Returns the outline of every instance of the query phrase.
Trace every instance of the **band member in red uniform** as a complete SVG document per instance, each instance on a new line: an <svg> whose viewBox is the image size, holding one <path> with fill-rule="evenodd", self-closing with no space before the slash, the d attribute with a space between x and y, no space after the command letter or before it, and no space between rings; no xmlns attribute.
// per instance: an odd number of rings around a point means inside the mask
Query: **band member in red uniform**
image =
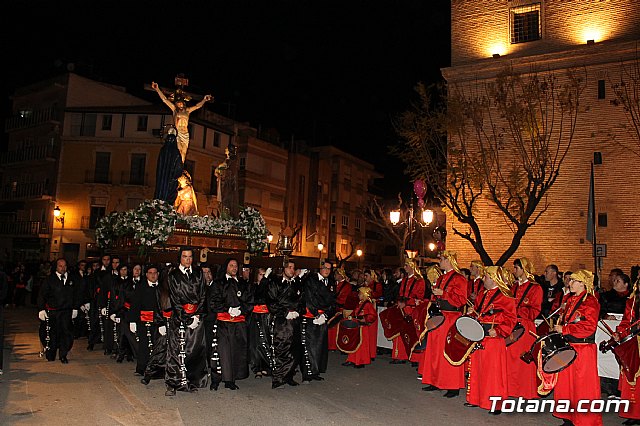
<svg viewBox="0 0 640 426"><path fill-rule="evenodd" d="M567 302L561 315L559 324L554 327L555 331L561 333L570 343L575 350L577 355L574 362L565 369L559 372L557 383L554 389L554 400L570 400L570 412L553 412L554 416L565 420L565 424L573 424L577 426L588 425L602 425L602 418L601 413L580 413L576 412L578 401L583 400L596 400L601 398L601 391L597 365L597 349L595 343L595 336L600 310L599 302L594 295L593 274L586 270L580 270L571 274L570 295L566 298Z"/></svg>
<svg viewBox="0 0 640 426"><path fill-rule="evenodd" d="M374 307L374 311L376 312L373 323L369 323L369 328L375 331L369 333L370 344L369 345L371 358L374 362L377 354L377 305L381 302L383 295L383 288L382 283L378 281L378 277L374 270L365 270L364 274L365 278L365 285L372 290L369 298Z"/></svg>
<svg viewBox="0 0 640 426"><path fill-rule="evenodd" d="M410 316L415 306L423 301L425 292L425 281L416 273L418 267L412 259L407 259L405 265L405 270L407 275L402 281L399 292L397 305L403 312L405 316ZM391 364L396 364L405 363L409 358L401 337L399 336L393 339L392 358Z"/></svg>
<svg viewBox="0 0 640 426"><path fill-rule="evenodd" d="M428 391L443 389L448 391L443 396L450 398L458 396L460 388L465 388L464 365L456 366L451 365L444 357L444 347L447 334L450 328L461 315L462 309L467 303L468 280L459 272L456 252L444 250L440 255L440 268L445 272L436 280L436 285L433 289L432 303L437 303L445 318L444 324L429 332L427 336L427 344L424 353L424 366L422 376L422 383L428 385L421 389Z"/></svg>
<svg viewBox="0 0 640 426"><path fill-rule="evenodd" d="M370 348L372 341L370 338L371 333L377 333L377 314L375 306L372 300L372 295L371 288L363 286L359 288L358 295L360 300L359 304L350 317L360 323L361 331L361 343L358 349L353 353L349 354L345 363L342 364L345 366L353 366L356 368L364 368L365 365L371 364L371 351L375 352L376 348Z"/></svg>
<svg viewBox="0 0 640 426"><path fill-rule="evenodd" d="M373 301L377 301L383 297L383 288L382 283L379 282L377 275L374 270L365 270L364 275L365 285L371 289L372 293L371 297Z"/></svg>
<svg viewBox="0 0 640 426"><path fill-rule="evenodd" d="M471 279L469 291L469 297L470 301L474 302L480 293L484 291L483 279L484 275L484 264L479 260L473 260L470 265Z"/></svg>
<svg viewBox="0 0 640 426"><path fill-rule="evenodd" d="M515 397L521 396L526 399L532 399L538 397L536 379L536 367L535 363L528 364L520 359L520 355L530 349L535 340L531 332L536 333L536 326L534 322L541 310L543 291L540 285L534 281L534 266L527 258L523 257L514 261L514 275L516 279L512 289L515 301L517 313L517 320L524 328L524 332L519 339L507 347L507 363L509 395Z"/></svg>
<svg viewBox="0 0 640 426"><path fill-rule="evenodd" d="M485 330L485 337L481 342L483 349L474 351L470 356L469 360L470 374L467 387L467 401L464 406L478 406L484 409L490 410L493 403L489 398L499 396L503 400L508 398L507 359L505 342L504 338L510 334L516 323L516 311L515 302L510 292L508 283L512 281L512 275L504 268L497 266L490 266L485 269L484 285L486 291L477 299L470 314L475 315ZM490 412L492 414L500 414L501 404L496 411Z"/></svg>
<svg viewBox="0 0 640 426"><path fill-rule="evenodd" d="M352 298L353 289L343 268L337 268L334 273L336 284L336 314L338 317L329 321L328 328L328 350L337 350L336 342L337 330L337 325L342 318L344 309L353 309L353 306L349 307L346 307L347 301Z"/></svg>
<svg viewBox="0 0 640 426"><path fill-rule="evenodd" d="M638 379L630 383L625 374L621 371L619 382L619 387L621 394L621 399L630 401L629 411L620 413L620 417L628 419L622 423L626 425L640 425L640 400L637 386ZM631 333L637 334L638 324L632 325L640 319L640 302L638 292L638 281L636 281L631 295L627 301L623 319L617 327L614 337L617 341L626 337ZM639 338L635 337L629 344L636 344ZM635 372L634 376L637 376L639 372Z"/></svg>

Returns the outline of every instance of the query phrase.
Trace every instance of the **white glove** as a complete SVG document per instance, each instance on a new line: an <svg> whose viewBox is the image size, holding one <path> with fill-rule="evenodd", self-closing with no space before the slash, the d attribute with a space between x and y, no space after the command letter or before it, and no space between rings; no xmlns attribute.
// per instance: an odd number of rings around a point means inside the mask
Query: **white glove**
<svg viewBox="0 0 640 426"><path fill-rule="evenodd" d="M107 315L107 311L106 308L102 308L101 310L101 314L102 316L106 316Z"/></svg>
<svg viewBox="0 0 640 426"><path fill-rule="evenodd" d="M158 333L159 331L160 335L165 336L166 334L166 326L161 326L158 329Z"/></svg>
<svg viewBox="0 0 640 426"><path fill-rule="evenodd" d="M116 315L115 314L111 314L110 317L111 320L116 323L120 323L120 318L116 317Z"/></svg>
<svg viewBox="0 0 640 426"><path fill-rule="evenodd" d="M272 272L272 268L269 267L265 272L265 275L264 276L268 278L268 277Z"/></svg>
<svg viewBox="0 0 640 426"><path fill-rule="evenodd" d="M41 321L45 321L48 317L48 315L45 310L40 310L38 316Z"/></svg>
<svg viewBox="0 0 640 426"><path fill-rule="evenodd" d="M287 314L286 319L289 320L290 320L298 318L299 314L299 313L295 311L291 311Z"/></svg>
<svg viewBox="0 0 640 426"><path fill-rule="evenodd" d="M73 311L72 309L72 319L73 319L77 318L78 314L78 310L74 309Z"/></svg>
<svg viewBox="0 0 640 426"><path fill-rule="evenodd" d="M129 328L132 333L136 333L137 329L137 324L135 322L131 322L129 326Z"/></svg>
<svg viewBox="0 0 640 426"><path fill-rule="evenodd" d="M239 307L233 307L229 309L229 312L232 317L236 317L241 315L241 311Z"/></svg>
<svg viewBox="0 0 640 426"><path fill-rule="evenodd" d="M313 324L320 325L321 325L325 324L327 320L325 315L323 314L322 314L312 320Z"/></svg>
<svg viewBox="0 0 640 426"><path fill-rule="evenodd" d="M194 329L199 325L200 321L199 317L194 315L192 323L187 328Z"/></svg>
<svg viewBox="0 0 640 426"><path fill-rule="evenodd" d="M308 271L307 269L301 269L298 275L301 279Z"/></svg>
<svg viewBox="0 0 640 426"><path fill-rule="evenodd" d="M90 303L85 303L83 306L85 310L85 312L88 312L90 309Z"/></svg>

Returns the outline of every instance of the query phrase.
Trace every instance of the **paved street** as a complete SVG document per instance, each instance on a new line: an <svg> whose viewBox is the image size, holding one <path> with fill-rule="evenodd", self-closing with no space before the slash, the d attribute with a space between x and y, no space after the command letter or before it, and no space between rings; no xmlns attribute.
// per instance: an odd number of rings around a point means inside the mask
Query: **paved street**
<svg viewBox="0 0 640 426"><path fill-rule="evenodd" d="M0 378L1 424L76 425L184 425L241 424L245 425L332 424L355 425L389 424L480 425L554 425L563 423L548 414L506 414L492 416L482 409L463 407L464 398L445 399L438 393L422 392L414 370L407 365L389 365L389 356L383 354L372 366L359 370L343 367L344 355L332 353L324 382L272 390L270 380L250 378L239 382L240 390L232 391L224 389L214 392L204 389L195 394L178 393L177 397L165 398L163 382L155 381L145 388L133 373L134 364L119 364L103 355L99 347L93 352L86 352L86 339L77 340L69 357L70 363L63 366L59 361L47 362L38 356L39 344L37 337L37 311L31 308L6 309L5 373ZM620 419L615 414L606 414L605 424L620 424Z"/></svg>

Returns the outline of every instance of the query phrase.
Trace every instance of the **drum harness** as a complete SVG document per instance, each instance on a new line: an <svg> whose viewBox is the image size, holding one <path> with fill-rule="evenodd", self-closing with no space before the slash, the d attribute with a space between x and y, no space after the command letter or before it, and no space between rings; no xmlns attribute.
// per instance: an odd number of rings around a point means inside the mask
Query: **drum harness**
<svg viewBox="0 0 640 426"><path fill-rule="evenodd" d="M575 324L581 321L584 317L576 317L572 322L567 322L567 318L570 318L571 318L581 305L585 298L586 297L582 297L575 305L572 310L568 317L566 316L567 311L564 311L562 317L562 323L565 325L571 324ZM577 338L571 335L564 335L568 342L573 343L595 343L595 331L591 336L584 338Z"/></svg>
<svg viewBox="0 0 640 426"><path fill-rule="evenodd" d="M437 307L441 310L457 312L461 312L461 308L457 308L452 305L446 300L441 297L443 296L436 296L435 302ZM451 274L447 280L442 288L443 294L447 288L450 282L454 275L455 274Z"/></svg>

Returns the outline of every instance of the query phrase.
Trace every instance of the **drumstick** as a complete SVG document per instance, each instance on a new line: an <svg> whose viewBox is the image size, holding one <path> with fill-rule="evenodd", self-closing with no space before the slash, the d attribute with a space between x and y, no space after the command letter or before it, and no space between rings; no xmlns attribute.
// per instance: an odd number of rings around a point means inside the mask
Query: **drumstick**
<svg viewBox="0 0 640 426"><path fill-rule="evenodd" d="M539 336L533 332L534 331L529 330L529 333L537 339L539 338Z"/></svg>
<svg viewBox="0 0 640 426"><path fill-rule="evenodd" d="M614 332L601 318L600 322L607 330L608 331L607 334L609 334L611 337L614 333Z"/></svg>
<svg viewBox="0 0 640 426"><path fill-rule="evenodd" d="M608 327L606 327L607 329L603 328L600 324L598 324L598 328L600 328L606 334L610 337L613 337L613 334L608 331L611 329ZM607 330L608 328L609 330Z"/></svg>

